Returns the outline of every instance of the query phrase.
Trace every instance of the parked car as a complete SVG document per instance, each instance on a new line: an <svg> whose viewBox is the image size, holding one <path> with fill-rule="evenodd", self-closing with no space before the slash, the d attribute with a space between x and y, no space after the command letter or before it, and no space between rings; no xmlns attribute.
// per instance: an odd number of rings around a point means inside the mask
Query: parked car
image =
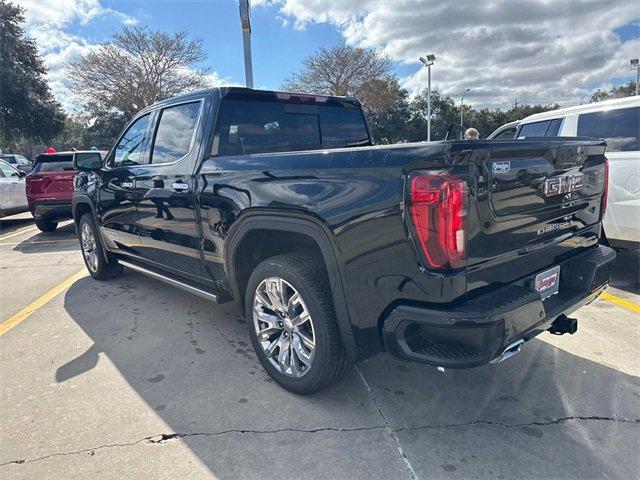
<svg viewBox="0 0 640 480"><path fill-rule="evenodd" d="M606 287L615 251L598 243L606 196L604 141L553 138L527 141L454 141L375 146L359 102L355 99L218 87L164 101L141 111L128 125L103 163L98 155L77 157L73 212L85 264L92 277L100 281L120 275L124 265L220 303L236 298L244 305L252 346L265 369L282 387L303 395L328 387L348 371L353 362L384 350L404 359L442 367L463 368L502 361L520 351L521 345L547 329L559 334L576 332L577 321L566 316L594 299ZM575 201L565 202L570 192Z"/></svg>
<svg viewBox="0 0 640 480"><path fill-rule="evenodd" d="M486 139L501 140L510 140L516 138L516 134L520 121L518 120L503 125L490 134Z"/></svg>
<svg viewBox="0 0 640 480"><path fill-rule="evenodd" d="M21 155L17 154L0 154L0 159L10 164L17 169L26 173L30 173L33 167L31 162L25 157Z"/></svg>
<svg viewBox="0 0 640 480"><path fill-rule="evenodd" d="M59 221L72 218L73 178L77 172L74 166L74 159L87 154L101 154L96 151L70 151L41 154L37 156L33 170L27 177L27 196L30 210L36 221L36 225L42 232L48 232L56 229Z"/></svg>
<svg viewBox="0 0 640 480"><path fill-rule="evenodd" d="M603 223L606 239L611 246L622 247L640 248L640 96L624 98L560 109L533 115L523 119L517 133L518 138L525 138L533 136L577 136L604 139L607 143L607 157L609 161L609 193L607 211Z"/></svg>
<svg viewBox="0 0 640 480"><path fill-rule="evenodd" d="M24 179L25 173L18 170L4 160L0 160L0 218L24 212L28 210L28 204L25 191L25 181Z"/></svg>

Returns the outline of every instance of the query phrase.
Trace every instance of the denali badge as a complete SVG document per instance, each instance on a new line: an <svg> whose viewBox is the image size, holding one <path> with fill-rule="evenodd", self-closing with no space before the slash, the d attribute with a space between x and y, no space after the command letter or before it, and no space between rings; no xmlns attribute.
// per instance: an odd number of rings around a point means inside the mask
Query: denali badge
<svg viewBox="0 0 640 480"><path fill-rule="evenodd" d="M506 161L507 162L493 162L492 165L492 173L496 174L497 173L508 173L510 170L510 162Z"/></svg>
<svg viewBox="0 0 640 480"><path fill-rule="evenodd" d="M542 235L547 233L553 231L566 228L571 226L572 222L570 221L564 221L560 223L552 224L548 225L543 228L537 230L537 236Z"/></svg>
<svg viewBox="0 0 640 480"><path fill-rule="evenodd" d="M576 173L576 174L552 177L545 180L543 190L544 196L553 196L573 192L579 190L583 185L582 181L583 173Z"/></svg>

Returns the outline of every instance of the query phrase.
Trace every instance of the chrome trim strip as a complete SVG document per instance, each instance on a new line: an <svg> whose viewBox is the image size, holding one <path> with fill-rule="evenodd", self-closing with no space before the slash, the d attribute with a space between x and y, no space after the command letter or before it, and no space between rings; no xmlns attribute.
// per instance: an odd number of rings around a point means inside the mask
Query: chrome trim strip
<svg viewBox="0 0 640 480"><path fill-rule="evenodd" d="M214 294L193 286L187 284L175 279L163 275L135 264L129 262L125 260L119 260L119 263L126 267L127 267L156 279L177 287L193 294L212 301L218 304L218 296Z"/></svg>

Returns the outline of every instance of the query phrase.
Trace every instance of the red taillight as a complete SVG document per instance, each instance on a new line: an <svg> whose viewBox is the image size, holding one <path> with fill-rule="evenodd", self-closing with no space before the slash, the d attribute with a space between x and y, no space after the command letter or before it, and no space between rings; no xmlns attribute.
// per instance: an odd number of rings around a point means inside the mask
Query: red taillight
<svg viewBox="0 0 640 480"><path fill-rule="evenodd" d="M467 211L467 182L459 177L450 175L448 171L420 171L411 175L409 180L410 184L408 206L417 242L426 260L431 268L440 269L458 268L464 265L464 260L466 256L466 236L465 232Z"/></svg>
<svg viewBox="0 0 640 480"><path fill-rule="evenodd" d="M605 157L604 170L604 182L603 195L601 200L600 221L604 218L606 211L608 200L609 173L609 161Z"/></svg>

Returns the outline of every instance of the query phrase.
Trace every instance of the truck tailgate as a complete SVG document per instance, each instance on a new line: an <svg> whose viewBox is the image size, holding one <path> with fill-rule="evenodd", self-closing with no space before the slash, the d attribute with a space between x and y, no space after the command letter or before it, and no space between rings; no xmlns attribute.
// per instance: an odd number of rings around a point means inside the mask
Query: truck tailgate
<svg viewBox="0 0 640 480"><path fill-rule="evenodd" d="M471 193L477 200L470 202L468 249L468 292L491 284L508 283L530 273L552 266L563 258L585 247L595 244L599 235L602 200L606 175L605 142L574 139L545 139L538 140L490 142L487 154L470 161Z"/></svg>

